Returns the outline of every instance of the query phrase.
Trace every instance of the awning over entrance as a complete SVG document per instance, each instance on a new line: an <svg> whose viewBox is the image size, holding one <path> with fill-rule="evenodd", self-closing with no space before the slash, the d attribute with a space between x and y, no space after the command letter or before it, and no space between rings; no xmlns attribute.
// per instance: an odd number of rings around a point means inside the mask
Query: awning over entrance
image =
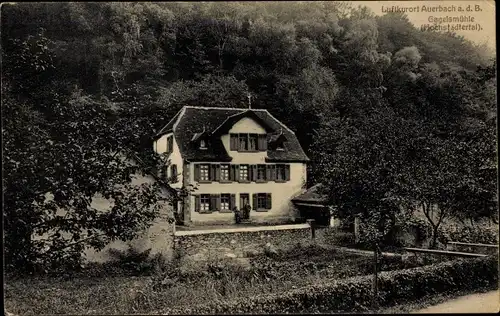
<svg viewBox="0 0 500 316"><path fill-rule="evenodd" d="M295 205L300 206L317 207L321 208L326 207L327 203L327 197L319 193L320 189L322 188L322 184L316 184L300 195L292 199L292 201Z"/></svg>

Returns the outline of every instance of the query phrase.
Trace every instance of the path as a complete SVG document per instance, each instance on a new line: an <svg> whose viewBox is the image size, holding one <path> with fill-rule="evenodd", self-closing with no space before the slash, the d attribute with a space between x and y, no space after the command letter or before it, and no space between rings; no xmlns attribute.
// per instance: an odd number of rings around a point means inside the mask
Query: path
<svg viewBox="0 0 500 316"><path fill-rule="evenodd" d="M497 290L484 293L478 293L459 297L440 304L412 312L410 313L498 313L500 308L500 292Z"/></svg>

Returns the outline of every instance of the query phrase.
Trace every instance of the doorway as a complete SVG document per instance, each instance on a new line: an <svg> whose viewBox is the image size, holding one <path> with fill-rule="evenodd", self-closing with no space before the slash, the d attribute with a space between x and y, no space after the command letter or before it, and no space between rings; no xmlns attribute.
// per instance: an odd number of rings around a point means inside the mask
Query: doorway
<svg viewBox="0 0 500 316"><path fill-rule="evenodd" d="M250 210L251 210L249 194L245 193L240 193L240 208L242 216L242 219L249 219Z"/></svg>

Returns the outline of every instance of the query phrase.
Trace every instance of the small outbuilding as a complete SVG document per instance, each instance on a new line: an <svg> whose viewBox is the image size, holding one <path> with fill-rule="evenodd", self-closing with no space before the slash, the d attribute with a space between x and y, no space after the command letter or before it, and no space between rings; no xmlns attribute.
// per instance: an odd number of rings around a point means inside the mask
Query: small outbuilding
<svg viewBox="0 0 500 316"><path fill-rule="evenodd" d="M303 193L292 199L292 201L295 206L300 212L300 217L307 219L314 219L318 226L336 226L340 223L332 217L328 203L328 198L321 193L322 185L321 183L313 186L307 190Z"/></svg>

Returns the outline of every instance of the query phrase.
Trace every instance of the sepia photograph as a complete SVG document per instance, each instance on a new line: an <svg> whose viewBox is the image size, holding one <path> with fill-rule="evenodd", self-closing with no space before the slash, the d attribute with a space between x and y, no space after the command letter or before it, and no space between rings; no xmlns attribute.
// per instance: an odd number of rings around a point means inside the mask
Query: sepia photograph
<svg viewBox="0 0 500 316"><path fill-rule="evenodd" d="M499 258L498 156L495 1L422 1L224 1L92 2L9 2L1 4L1 88L4 315L150 315L500 313Z"/></svg>

